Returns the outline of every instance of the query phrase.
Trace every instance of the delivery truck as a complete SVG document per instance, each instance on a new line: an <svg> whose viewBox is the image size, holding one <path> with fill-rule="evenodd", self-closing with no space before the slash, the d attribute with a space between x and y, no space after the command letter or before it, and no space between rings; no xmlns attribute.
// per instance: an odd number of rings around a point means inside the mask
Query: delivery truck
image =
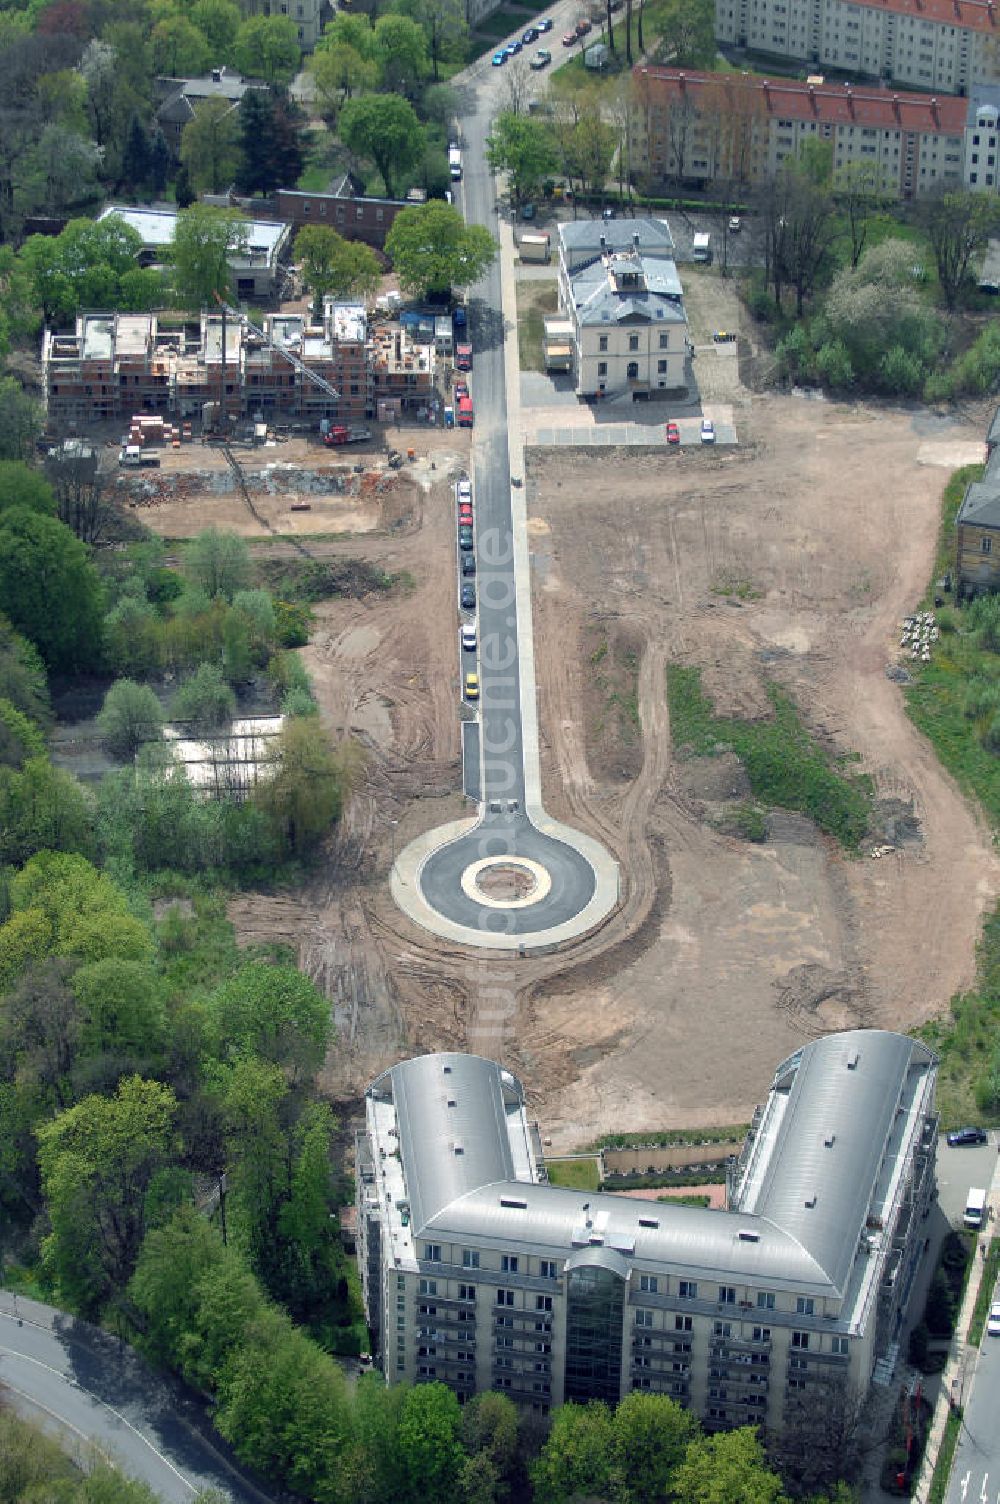
<svg viewBox="0 0 1000 1504"><path fill-rule="evenodd" d="M522 262L549 263L551 256L551 250L550 237L548 233L522 234L518 247L519 255Z"/></svg>
<svg viewBox="0 0 1000 1504"><path fill-rule="evenodd" d="M325 445L332 447L362 442L372 439L371 429L355 426L331 425L323 435Z"/></svg>
<svg viewBox="0 0 1000 1504"><path fill-rule="evenodd" d="M463 173L460 148L454 144L449 147L449 165L450 177L452 181L458 181L462 179Z"/></svg>
<svg viewBox="0 0 1000 1504"><path fill-rule="evenodd" d="M457 405L457 423L459 427L473 428L474 413L472 400L470 396L464 395L458 398Z"/></svg>

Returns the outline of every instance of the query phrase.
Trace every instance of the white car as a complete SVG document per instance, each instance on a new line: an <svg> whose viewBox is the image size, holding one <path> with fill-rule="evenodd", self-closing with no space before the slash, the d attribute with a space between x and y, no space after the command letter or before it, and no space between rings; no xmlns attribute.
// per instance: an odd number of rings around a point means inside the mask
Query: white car
<svg viewBox="0 0 1000 1504"><path fill-rule="evenodd" d="M471 482L468 480L462 480L457 483L457 495L459 504L467 502L471 502L472 494Z"/></svg>
<svg viewBox="0 0 1000 1504"><path fill-rule="evenodd" d="M714 423L711 419L703 418L700 430L700 438L702 444L714 444L716 440L716 435Z"/></svg>
<svg viewBox="0 0 1000 1504"><path fill-rule="evenodd" d="M996 1300L991 1305L986 1325L986 1331L989 1336L1000 1336L1000 1300Z"/></svg>
<svg viewBox="0 0 1000 1504"><path fill-rule="evenodd" d="M731 216L728 222L728 229L729 233L739 233L741 230L741 220L740 216Z"/></svg>

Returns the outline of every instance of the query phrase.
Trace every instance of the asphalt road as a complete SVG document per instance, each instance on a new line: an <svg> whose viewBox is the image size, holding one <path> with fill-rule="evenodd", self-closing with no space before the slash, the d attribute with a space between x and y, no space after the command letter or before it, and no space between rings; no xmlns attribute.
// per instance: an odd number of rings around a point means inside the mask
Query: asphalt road
<svg viewBox="0 0 1000 1504"><path fill-rule="evenodd" d="M475 409L473 460L473 496L477 565L481 743L480 821L472 832L432 853L420 871L420 886L429 904L445 917L473 928L527 935L551 928L581 913L595 891L595 876L589 861L572 847L537 831L525 813L524 757L510 473L508 456L505 357L499 262L495 262L469 296L474 367L469 383ZM503 69L491 70L487 61L473 70L465 87L461 123L464 176L455 198L467 219L497 232L496 185L486 162L485 142L506 87ZM553 882L545 897L523 909L498 909L479 903L463 891L460 881L463 871L474 862L505 855L526 857L545 866ZM506 67L528 69L524 53Z"/></svg>
<svg viewBox="0 0 1000 1504"><path fill-rule="evenodd" d="M945 1504L1000 1504L1000 1338L984 1337L972 1384L966 1383L965 1408Z"/></svg>
<svg viewBox="0 0 1000 1504"><path fill-rule="evenodd" d="M89 1443L133 1477L147 1483L168 1504L188 1504L201 1491L213 1488L235 1504L270 1504L269 1497L241 1475L225 1456L219 1439L211 1440L200 1403L184 1386L158 1376L133 1349L97 1329L55 1309L0 1291L0 1395L24 1416L56 1434L61 1441Z"/></svg>

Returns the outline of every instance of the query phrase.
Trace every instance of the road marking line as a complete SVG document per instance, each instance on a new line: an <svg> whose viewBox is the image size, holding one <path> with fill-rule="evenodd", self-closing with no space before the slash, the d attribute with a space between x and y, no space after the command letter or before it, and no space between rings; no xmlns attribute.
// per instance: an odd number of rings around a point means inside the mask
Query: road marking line
<svg viewBox="0 0 1000 1504"><path fill-rule="evenodd" d="M66 1373L41 1360L8 1348L0 1346L0 1353L35 1365L48 1371L72 1387L77 1389L120 1421L122 1425L132 1432L190 1491L193 1495L197 1495L199 1491L161 1451L126 1417L94 1392Z"/></svg>

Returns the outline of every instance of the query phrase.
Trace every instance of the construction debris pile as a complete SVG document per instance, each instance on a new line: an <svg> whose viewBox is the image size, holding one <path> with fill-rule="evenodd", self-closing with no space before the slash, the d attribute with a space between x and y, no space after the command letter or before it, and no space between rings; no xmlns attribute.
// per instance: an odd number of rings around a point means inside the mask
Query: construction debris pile
<svg viewBox="0 0 1000 1504"><path fill-rule="evenodd" d="M931 662L931 646L940 638L933 611L926 611L905 618L901 624L900 648L909 648L911 658L926 663Z"/></svg>

